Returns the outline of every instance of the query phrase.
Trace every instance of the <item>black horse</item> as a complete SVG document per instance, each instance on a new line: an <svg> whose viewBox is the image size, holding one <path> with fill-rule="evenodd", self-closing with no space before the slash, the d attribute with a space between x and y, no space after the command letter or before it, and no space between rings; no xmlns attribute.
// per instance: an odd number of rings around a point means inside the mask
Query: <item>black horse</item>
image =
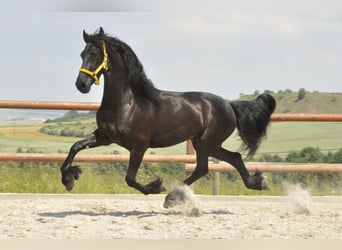
<svg viewBox="0 0 342 250"><path fill-rule="evenodd" d="M193 173L184 180L184 184L189 185L208 173L208 156L230 163L237 169L241 176L246 187L252 189L260 190L268 188L267 183L261 173L257 171L254 175L250 175L244 164L240 153L227 151L221 145L233 132L236 127L248 153L248 156L252 156L260 145L261 139L265 136L267 127L276 104L274 98L267 94L261 94L253 101L237 101L229 102L216 95L208 93L190 92L185 93L164 91L157 89L147 77L136 55L128 45L118 39L105 34L102 28L90 35L83 31L83 37L86 45L81 55L83 62L76 83L78 90L83 93L88 93L94 83L99 85L99 76L104 75L104 92L102 102L96 116L98 127L91 136L74 144L61 168L62 182L68 191L72 189L81 172L80 168L71 164L75 156L80 150L115 143L129 150L130 156L126 179L127 184L145 194L155 194L165 191L160 178L146 185L141 184L136 181L137 172L145 152L148 148L167 147L190 139L196 152L197 165Z"/></svg>

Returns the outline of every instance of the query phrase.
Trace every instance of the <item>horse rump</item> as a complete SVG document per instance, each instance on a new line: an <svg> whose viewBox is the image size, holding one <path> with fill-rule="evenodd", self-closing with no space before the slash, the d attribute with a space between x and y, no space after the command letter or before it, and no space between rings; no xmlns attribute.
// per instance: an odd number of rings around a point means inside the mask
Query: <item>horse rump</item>
<svg viewBox="0 0 342 250"><path fill-rule="evenodd" d="M255 153L259 147L262 139L266 136L266 132L268 125L270 121L271 115L274 111L276 106L276 100L270 95L265 93L260 95L255 99L251 101L233 101L229 103L234 110L237 122L237 128L240 136L243 142L242 149L248 152L247 157L248 159L252 157Z"/></svg>

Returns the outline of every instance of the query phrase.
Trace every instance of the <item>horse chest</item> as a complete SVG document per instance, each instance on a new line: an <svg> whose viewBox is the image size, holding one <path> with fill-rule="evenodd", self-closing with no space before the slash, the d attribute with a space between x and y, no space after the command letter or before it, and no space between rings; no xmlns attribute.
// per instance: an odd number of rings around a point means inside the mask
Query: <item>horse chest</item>
<svg viewBox="0 0 342 250"><path fill-rule="evenodd" d="M126 135L128 131L127 120L125 116L121 115L116 115L111 112L98 112L97 115L97 120L98 130L102 133L108 138L109 138L114 142L118 143L121 142Z"/></svg>

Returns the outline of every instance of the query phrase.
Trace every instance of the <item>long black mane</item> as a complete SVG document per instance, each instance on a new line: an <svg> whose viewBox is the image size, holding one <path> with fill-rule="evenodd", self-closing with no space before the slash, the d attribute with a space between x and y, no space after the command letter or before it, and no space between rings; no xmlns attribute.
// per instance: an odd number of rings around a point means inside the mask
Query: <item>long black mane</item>
<svg viewBox="0 0 342 250"><path fill-rule="evenodd" d="M143 66L134 52L129 45L117 38L101 32L97 30L91 37L92 42L98 47L102 49L102 42L104 41L107 47L107 51L110 59L111 54L117 52L120 56L128 72L128 77L132 91L136 98L141 100L144 99L156 105L158 104L157 95L160 91L156 88L154 86L151 80L147 78L146 74L144 70Z"/></svg>

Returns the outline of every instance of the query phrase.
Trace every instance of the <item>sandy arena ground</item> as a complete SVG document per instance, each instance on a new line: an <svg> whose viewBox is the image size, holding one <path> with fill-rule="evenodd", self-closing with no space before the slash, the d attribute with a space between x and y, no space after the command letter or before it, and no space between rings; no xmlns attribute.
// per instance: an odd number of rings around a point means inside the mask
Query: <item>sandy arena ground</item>
<svg viewBox="0 0 342 250"><path fill-rule="evenodd" d="M278 239L282 238L299 239L342 239L342 197L310 197L302 194L285 197L270 197L260 196L256 197L232 196L196 196L195 200L186 204L169 209L163 207L165 195L75 195L71 194L61 195L29 194L0 194L0 239L186 239Z"/></svg>

